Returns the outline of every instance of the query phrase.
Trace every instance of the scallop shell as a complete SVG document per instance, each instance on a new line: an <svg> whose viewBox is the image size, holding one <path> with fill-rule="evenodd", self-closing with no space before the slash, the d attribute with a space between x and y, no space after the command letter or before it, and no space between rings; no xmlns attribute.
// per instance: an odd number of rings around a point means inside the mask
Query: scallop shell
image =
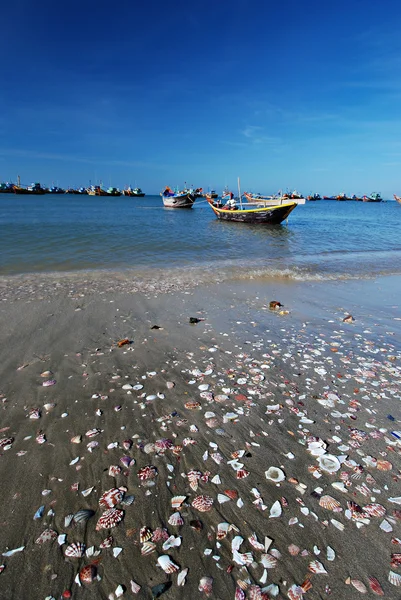
<svg viewBox="0 0 401 600"><path fill-rule="evenodd" d="M139 470L137 475L141 481L145 481L150 479L154 479L157 475L158 474L157 469L155 466L151 465L147 465Z"/></svg>
<svg viewBox="0 0 401 600"><path fill-rule="evenodd" d="M108 472L109 476L114 477L115 477L120 474L122 470L120 466L118 465L111 465Z"/></svg>
<svg viewBox="0 0 401 600"><path fill-rule="evenodd" d="M133 594L138 594L142 587L133 580L130 581L131 590Z"/></svg>
<svg viewBox="0 0 401 600"><path fill-rule="evenodd" d="M112 508L118 504L123 499L124 493L120 489L112 488L103 493L103 494L99 500L99 505L103 508Z"/></svg>
<svg viewBox="0 0 401 600"><path fill-rule="evenodd" d="M98 531L102 529L108 529L113 528L122 520L124 515L124 511L114 508L105 511L101 517L100 517L96 526L96 530Z"/></svg>
<svg viewBox="0 0 401 600"><path fill-rule="evenodd" d="M73 515L73 521L76 523L84 523L88 521L95 513L93 510L87 509L83 509L78 511Z"/></svg>
<svg viewBox="0 0 401 600"><path fill-rule="evenodd" d="M168 539L169 535L167 529L161 527L157 527L154 531L152 535L152 541L156 543L156 542L165 541Z"/></svg>
<svg viewBox="0 0 401 600"><path fill-rule="evenodd" d="M155 551L156 549L156 544L153 542L148 541L143 544L141 548L141 554L144 556L149 554Z"/></svg>
<svg viewBox="0 0 401 600"><path fill-rule="evenodd" d="M366 505L363 507L363 511L372 517L381 517L385 515L387 511L386 511L385 507L380 504L376 503L373 503Z"/></svg>
<svg viewBox="0 0 401 600"><path fill-rule="evenodd" d="M175 537L174 535L170 535L166 541L162 545L163 550L166 551L171 548L173 548L181 546L182 541L182 537Z"/></svg>
<svg viewBox="0 0 401 600"><path fill-rule="evenodd" d="M146 542L152 538L153 533L151 529L149 527L145 526L141 528L139 533L140 541L142 544Z"/></svg>
<svg viewBox="0 0 401 600"><path fill-rule="evenodd" d="M204 592L207 596L211 595L213 586L213 578L211 577L202 577L199 582L198 589L200 592Z"/></svg>
<svg viewBox="0 0 401 600"><path fill-rule="evenodd" d="M122 445L123 449L127 451L130 450L133 444L133 441L129 439L122 441Z"/></svg>
<svg viewBox="0 0 401 600"><path fill-rule="evenodd" d="M11 446L13 444L14 440L13 436L8 438L4 438L0 439L0 448L1 448L5 449L7 446Z"/></svg>
<svg viewBox="0 0 401 600"><path fill-rule="evenodd" d="M36 544L41 545L48 541L50 541L54 540L58 537L57 532L49 528L46 528L42 533L35 541Z"/></svg>
<svg viewBox="0 0 401 600"><path fill-rule="evenodd" d="M71 543L65 550L65 556L71 558L80 558L84 555L85 551L85 545L82 543Z"/></svg>
<svg viewBox="0 0 401 600"><path fill-rule="evenodd" d="M262 554L260 563L265 567L263 568L272 569L276 567L278 562L277 558L276 558L270 554Z"/></svg>
<svg viewBox="0 0 401 600"><path fill-rule="evenodd" d="M180 508L187 496L173 496L175 497L171 498L171 504L172 508Z"/></svg>
<svg viewBox="0 0 401 600"><path fill-rule="evenodd" d="M379 470L385 471L392 470L393 466L391 465L393 464L388 461L382 460L377 460L376 468Z"/></svg>
<svg viewBox="0 0 401 600"><path fill-rule="evenodd" d="M329 495L323 495L319 500L319 505L324 508L330 510L338 512L341 508L341 504L335 499Z"/></svg>
<svg viewBox="0 0 401 600"><path fill-rule="evenodd" d="M159 565L166 573L171 574L178 571L180 567L174 563L168 555L162 555L158 557L157 561Z"/></svg>
<svg viewBox="0 0 401 600"><path fill-rule="evenodd" d="M76 436L75 435L72 439L71 437L71 443L73 443L78 444L82 442L82 436L80 435Z"/></svg>
<svg viewBox="0 0 401 600"><path fill-rule="evenodd" d="M401 587L401 575L390 570L388 576L388 581L393 585L397 587Z"/></svg>
<svg viewBox="0 0 401 600"><path fill-rule="evenodd" d="M102 549L110 548L112 546L113 542L113 537L111 536L106 537L101 543L99 547Z"/></svg>
<svg viewBox="0 0 401 600"><path fill-rule="evenodd" d="M97 572L95 565L85 565L79 572L79 579L82 584L89 584L93 582L96 578Z"/></svg>
<svg viewBox="0 0 401 600"><path fill-rule="evenodd" d="M315 574L327 574L327 572L322 563L316 560L314 560L309 563L308 567L309 571Z"/></svg>
<svg viewBox="0 0 401 600"><path fill-rule="evenodd" d="M238 479L242 479L248 477L250 474L250 472L244 469L238 469L236 472L236 478Z"/></svg>
<svg viewBox="0 0 401 600"><path fill-rule="evenodd" d="M213 500L210 496L204 495L200 495L195 498L192 502L192 507L202 512L206 512L210 510L211 510L213 504Z"/></svg>
<svg viewBox="0 0 401 600"><path fill-rule="evenodd" d="M329 454L323 454L325 455L319 456L318 461L320 468L324 471L328 473L334 473L340 469L341 465L337 457L333 455Z"/></svg>
<svg viewBox="0 0 401 600"><path fill-rule="evenodd" d="M202 475L200 471L194 470L190 470L187 474L188 481L190 482L190 486L195 492L198 488L198 483Z"/></svg>
<svg viewBox="0 0 401 600"><path fill-rule="evenodd" d="M293 556L297 556L299 554L300 550L300 549L297 545L293 544L291 544L288 548L289 553Z"/></svg>
<svg viewBox="0 0 401 600"><path fill-rule="evenodd" d="M271 466L265 473L265 477L269 480L276 483L283 481L285 478L285 473L280 468Z"/></svg>
<svg viewBox="0 0 401 600"><path fill-rule="evenodd" d="M180 513L179 512L175 512L169 517L168 522L170 525L175 526L182 526L184 523L184 521Z"/></svg>

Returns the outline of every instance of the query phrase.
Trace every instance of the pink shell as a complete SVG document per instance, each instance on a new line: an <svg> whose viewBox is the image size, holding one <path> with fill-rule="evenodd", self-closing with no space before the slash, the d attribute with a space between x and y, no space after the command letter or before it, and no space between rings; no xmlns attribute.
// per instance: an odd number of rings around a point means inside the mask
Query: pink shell
<svg viewBox="0 0 401 600"><path fill-rule="evenodd" d="M210 510L211 510L213 503L213 499L210 497L206 495L200 495L195 498L192 502L192 507L202 512L206 512Z"/></svg>
<svg viewBox="0 0 401 600"><path fill-rule="evenodd" d="M111 536L106 537L101 543L99 547L102 549L110 548L112 546L113 542L113 537Z"/></svg>
<svg viewBox="0 0 401 600"><path fill-rule="evenodd" d="M167 540L169 536L168 531L164 528L159 527L153 532L152 537L152 542L158 542L163 541L163 542Z"/></svg>
<svg viewBox="0 0 401 600"><path fill-rule="evenodd" d="M41 545L48 541L51 541L57 538L58 536L57 532L49 528L44 530L40 536L36 539L35 543Z"/></svg>
<svg viewBox="0 0 401 600"><path fill-rule="evenodd" d="M82 543L71 543L65 550L65 556L71 558L80 558L84 555L85 549L85 545Z"/></svg>
<svg viewBox="0 0 401 600"><path fill-rule="evenodd" d="M213 578L211 577L202 577L200 581L198 586L198 590L205 593L208 597L212 592L213 582Z"/></svg>
<svg viewBox="0 0 401 600"><path fill-rule="evenodd" d="M155 445L156 450L160 452L171 448L174 446L173 442L169 439L163 438L159 440L156 440Z"/></svg>
<svg viewBox="0 0 401 600"><path fill-rule="evenodd" d="M120 466L116 465L111 465L109 468L108 474L113 477L115 477L119 474L120 474L122 470Z"/></svg>
<svg viewBox="0 0 401 600"><path fill-rule="evenodd" d="M187 474L188 481L190 482L190 486L195 492L198 488L198 483L202 475L203 474L199 471L195 470L190 470Z"/></svg>
<svg viewBox="0 0 401 600"><path fill-rule="evenodd" d="M8 446L10 445L14 442L14 438L12 437L8 438L4 438L0 439L0 448L5 448L3 447Z"/></svg>
<svg viewBox="0 0 401 600"><path fill-rule="evenodd" d="M371 576L368 577L370 587L373 592L377 595L382 596L384 596L384 592L379 582L375 577Z"/></svg>
<svg viewBox="0 0 401 600"><path fill-rule="evenodd" d="M112 508L119 503L120 503L123 498L124 494L120 489L115 488L111 488L103 494L99 500L99 506L106 508Z"/></svg>
<svg viewBox="0 0 401 600"><path fill-rule="evenodd" d="M373 503L366 505L363 507L363 511L367 513L369 516L374 517L381 517L385 515L387 511L386 511L385 507L380 504L376 503Z"/></svg>
<svg viewBox="0 0 401 600"><path fill-rule="evenodd" d="M141 481L149 480L150 479L154 479L157 475L157 469L154 465L149 465L142 468L138 471L138 476Z"/></svg>
<svg viewBox="0 0 401 600"><path fill-rule="evenodd" d="M337 500L332 497L328 495L322 495L319 501L319 505L324 508L330 510L338 512L341 508L341 504Z"/></svg>
<svg viewBox="0 0 401 600"><path fill-rule="evenodd" d="M102 529L109 529L114 527L122 520L124 515L124 511L115 508L111 508L103 513L103 514L99 519L96 526L96 530L98 531Z"/></svg>
<svg viewBox="0 0 401 600"><path fill-rule="evenodd" d="M42 386L47 387L51 386L56 384L56 380L52 379L45 381L42 383Z"/></svg>

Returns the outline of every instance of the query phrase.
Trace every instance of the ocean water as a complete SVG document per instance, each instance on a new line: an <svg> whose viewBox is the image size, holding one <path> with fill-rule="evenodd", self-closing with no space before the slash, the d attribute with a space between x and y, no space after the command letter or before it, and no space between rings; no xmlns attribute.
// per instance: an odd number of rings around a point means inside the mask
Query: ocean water
<svg viewBox="0 0 401 600"><path fill-rule="evenodd" d="M266 278L305 280L364 278L401 273L401 205L391 201L376 203L324 201L309 202L296 208L291 214L287 224L276 226L262 226L219 222L205 201L197 200L191 210L165 209L159 196L139 198L115 197L111 198L67 195L24 196L0 194L0 276L47 273L100 271L124 272L143 277L170 277L178 273L183 277L207 281L231 279Z"/></svg>

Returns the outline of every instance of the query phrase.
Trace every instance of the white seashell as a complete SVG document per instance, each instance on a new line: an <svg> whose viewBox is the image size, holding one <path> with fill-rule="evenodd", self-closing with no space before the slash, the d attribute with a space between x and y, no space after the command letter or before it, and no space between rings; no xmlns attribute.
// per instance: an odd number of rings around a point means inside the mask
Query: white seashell
<svg viewBox="0 0 401 600"><path fill-rule="evenodd" d="M142 389L143 389L144 386L141 384L135 384L132 388L133 390L138 391Z"/></svg>
<svg viewBox="0 0 401 600"><path fill-rule="evenodd" d="M117 598L121 597L124 593L124 589L123 586L119 585L116 589L114 593L116 597Z"/></svg>
<svg viewBox="0 0 401 600"><path fill-rule="evenodd" d="M141 589L141 585L140 587L134 580L131 580L130 583L132 593L137 594L138 594Z"/></svg>
<svg viewBox="0 0 401 600"><path fill-rule="evenodd" d="M279 501L276 501L272 506L270 510L269 518L275 518L280 517L282 513L282 509L281 505Z"/></svg>
<svg viewBox="0 0 401 600"><path fill-rule="evenodd" d="M113 555L116 559L122 551L123 549L120 547L114 547L112 551L113 553Z"/></svg>
<svg viewBox="0 0 401 600"><path fill-rule="evenodd" d="M393 528L389 522L385 519L384 518L380 525L380 529L381 529L386 532L390 532L393 531Z"/></svg>
<svg viewBox="0 0 401 600"><path fill-rule="evenodd" d="M341 466L340 462L336 456L330 454L326 454L319 457L318 461L320 468L324 471L329 473L333 473L339 470Z"/></svg>
<svg viewBox="0 0 401 600"><path fill-rule="evenodd" d="M283 471L280 468L276 467L270 467L265 473L265 478L276 483L283 481L285 479L285 475Z"/></svg>
<svg viewBox="0 0 401 600"><path fill-rule="evenodd" d="M348 490L346 486L345 486L343 482L338 482L336 481L331 484L333 488L337 490L345 493L349 491Z"/></svg>
<svg viewBox="0 0 401 600"><path fill-rule="evenodd" d="M172 535L164 542L162 547L164 551L166 551L171 548L178 547L180 546L182 541L181 537L176 537Z"/></svg>
<svg viewBox="0 0 401 600"><path fill-rule="evenodd" d="M174 563L168 555L161 555L157 560L158 563L165 572L169 574L173 573L179 570L179 566Z"/></svg>
<svg viewBox="0 0 401 600"><path fill-rule="evenodd" d="M344 525L340 522L334 519L331 519L331 523L338 529L341 531L345 530L344 529Z"/></svg>
<svg viewBox="0 0 401 600"><path fill-rule="evenodd" d="M66 543L66 537L68 537L64 534L60 534L57 539L58 544L61 546Z"/></svg>
<svg viewBox="0 0 401 600"><path fill-rule="evenodd" d="M188 568L185 568L178 574L177 579L177 585L180 586L184 586L186 582L185 580L188 572Z"/></svg>
<svg viewBox="0 0 401 600"><path fill-rule="evenodd" d="M326 552L327 560L330 561L334 561L336 555L334 549L329 546L328 545Z"/></svg>
<svg viewBox="0 0 401 600"><path fill-rule="evenodd" d="M401 506L401 496L397 497L392 497L388 498L388 501L393 503L400 504Z"/></svg>
<svg viewBox="0 0 401 600"><path fill-rule="evenodd" d="M221 480L219 475L217 473L211 480L212 483L217 484L215 485L221 484Z"/></svg>
<svg viewBox="0 0 401 600"><path fill-rule="evenodd" d="M198 386L198 389L202 391L207 391L209 389L209 385L207 384L202 384Z"/></svg>
<svg viewBox="0 0 401 600"><path fill-rule="evenodd" d="M169 517L168 522L170 525L175 526L182 526L184 523L184 521L180 513L179 512L175 512Z"/></svg>
<svg viewBox="0 0 401 600"><path fill-rule="evenodd" d="M132 390L133 388L134 387L130 384L124 384L122 387L123 390Z"/></svg>
<svg viewBox="0 0 401 600"><path fill-rule="evenodd" d="M101 551L99 550L95 550L95 548L96 547L92 546L88 548L87 549L85 553L86 557L90 558L93 557L100 555Z"/></svg>
<svg viewBox="0 0 401 600"><path fill-rule="evenodd" d="M310 572L314 573L315 574L327 574L327 572L322 563L317 560L315 560L310 562L308 567Z"/></svg>
<svg viewBox="0 0 401 600"><path fill-rule="evenodd" d="M227 496L223 494L218 494L217 497L218 502L221 504L225 503L226 502L230 501L230 498Z"/></svg>
<svg viewBox="0 0 401 600"><path fill-rule="evenodd" d="M389 574L388 575L388 581L393 585L399 587L401 587L401 575L390 570Z"/></svg>

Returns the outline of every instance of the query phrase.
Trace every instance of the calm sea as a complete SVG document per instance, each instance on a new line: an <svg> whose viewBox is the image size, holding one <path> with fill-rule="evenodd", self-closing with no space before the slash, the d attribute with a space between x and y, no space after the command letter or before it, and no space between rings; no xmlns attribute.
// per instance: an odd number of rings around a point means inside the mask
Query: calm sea
<svg viewBox="0 0 401 600"><path fill-rule="evenodd" d="M268 227L219 222L205 202L199 199L191 210L164 209L160 196L149 196L139 199L123 197L110 198L68 195L23 196L0 194L0 275L94 270L121 271L129 270L142 275L172 276L175 272L186 273L193 278L206 276L211 279L262 277L304 280L366 277L401 273L401 205L391 201L380 203L317 201L296 208L290 216L287 225Z"/></svg>

